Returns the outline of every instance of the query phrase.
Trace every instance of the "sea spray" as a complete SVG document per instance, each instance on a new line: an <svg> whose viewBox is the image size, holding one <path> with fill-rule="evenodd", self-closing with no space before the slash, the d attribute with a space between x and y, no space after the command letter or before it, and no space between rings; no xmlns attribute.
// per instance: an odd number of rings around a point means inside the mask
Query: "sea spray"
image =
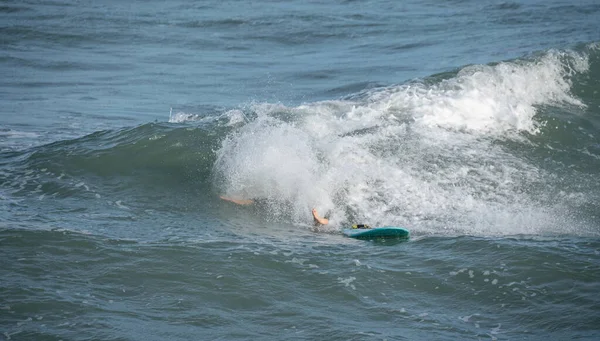
<svg viewBox="0 0 600 341"><path fill-rule="evenodd" d="M513 153L501 142L513 140L527 143L524 133L537 134L542 123L535 118L539 105L584 105L570 91L572 74L588 70L586 58L573 52L565 53L550 51L538 57L490 65L476 65L463 68L453 76L435 82L425 81L369 90L362 99L315 102L294 107L266 104L253 104L250 109L254 118L241 125L222 141L214 171L218 192L235 197L265 199L271 203L267 209L270 216L283 216L297 222L309 222L311 206L329 213L333 226L338 228L356 222L365 222L375 225L393 225L408 226L421 233L499 234L534 233L559 229L565 215L560 204L550 206L539 200L535 189L545 178L544 170Z"/></svg>

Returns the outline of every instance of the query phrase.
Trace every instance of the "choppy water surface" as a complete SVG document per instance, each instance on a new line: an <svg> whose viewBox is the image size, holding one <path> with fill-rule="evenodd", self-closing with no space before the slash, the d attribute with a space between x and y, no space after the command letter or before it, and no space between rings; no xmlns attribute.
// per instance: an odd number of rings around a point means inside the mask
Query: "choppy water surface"
<svg viewBox="0 0 600 341"><path fill-rule="evenodd" d="M122 2L5 1L0 4L0 85L2 120L0 127L0 336L7 340L112 339L118 340L261 339L394 340L467 339L598 339L600 315L600 181L600 6L595 2L534 1L324 2ZM413 237L408 241L360 241L342 237L340 229L355 222L409 227ZM309 209L315 207L330 217L330 226L313 228ZM258 205L243 207L219 200L219 195L258 199Z"/></svg>

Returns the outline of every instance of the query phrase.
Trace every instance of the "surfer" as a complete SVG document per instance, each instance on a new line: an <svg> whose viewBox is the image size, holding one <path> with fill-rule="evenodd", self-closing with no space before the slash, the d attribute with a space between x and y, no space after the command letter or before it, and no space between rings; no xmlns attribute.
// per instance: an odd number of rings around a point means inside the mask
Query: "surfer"
<svg viewBox="0 0 600 341"><path fill-rule="evenodd" d="M244 206L251 205L255 203L255 200L249 199L240 199L224 196L220 196L220 199ZM329 223L329 219L322 217L320 217L316 208L312 208L312 214L314 219L315 225L328 225Z"/></svg>
<svg viewBox="0 0 600 341"><path fill-rule="evenodd" d="M342 233L347 236L354 238L363 239L388 238L408 238L410 232L406 229L401 227L387 226L376 228L372 228L371 226L364 224L355 224L348 228L342 229ZM315 226L328 225L330 219L320 216L316 208L313 208L311 212L314 220ZM255 200L251 199L238 199L224 196L220 196L221 199L227 201L240 205L250 205L255 203Z"/></svg>

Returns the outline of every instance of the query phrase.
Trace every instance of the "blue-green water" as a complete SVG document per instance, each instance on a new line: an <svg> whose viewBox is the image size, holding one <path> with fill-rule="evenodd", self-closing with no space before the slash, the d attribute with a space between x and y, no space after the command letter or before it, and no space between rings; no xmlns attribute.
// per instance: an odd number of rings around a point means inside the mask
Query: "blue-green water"
<svg viewBox="0 0 600 341"><path fill-rule="evenodd" d="M600 335L600 5L597 1L330 1L80 2L74 1L0 1L0 339L13 340L512 340L598 339ZM339 230L356 222L407 227L412 232L410 241L363 241L345 238ZM314 228L310 211L314 206L329 217L331 225ZM218 199L222 196L259 199L257 205L239 206Z"/></svg>

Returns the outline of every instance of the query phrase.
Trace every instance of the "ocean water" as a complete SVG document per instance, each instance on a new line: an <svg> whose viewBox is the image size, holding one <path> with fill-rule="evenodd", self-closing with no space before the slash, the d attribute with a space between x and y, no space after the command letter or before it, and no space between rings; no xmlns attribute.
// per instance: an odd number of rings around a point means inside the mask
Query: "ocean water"
<svg viewBox="0 0 600 341"><path fill-rule="evenodd" d="M600 4L597 0L451 1L141 1L2 0L0 12L0 340L599 340L600 332ZM363 241L343 237L341 229L357 222L378 226L404 226L411 231L411 240ZM328 226L314 227L310 211L314 207L331 219ZM219 199L223 196L258 199L257 205L239 206Z"/></svg>

